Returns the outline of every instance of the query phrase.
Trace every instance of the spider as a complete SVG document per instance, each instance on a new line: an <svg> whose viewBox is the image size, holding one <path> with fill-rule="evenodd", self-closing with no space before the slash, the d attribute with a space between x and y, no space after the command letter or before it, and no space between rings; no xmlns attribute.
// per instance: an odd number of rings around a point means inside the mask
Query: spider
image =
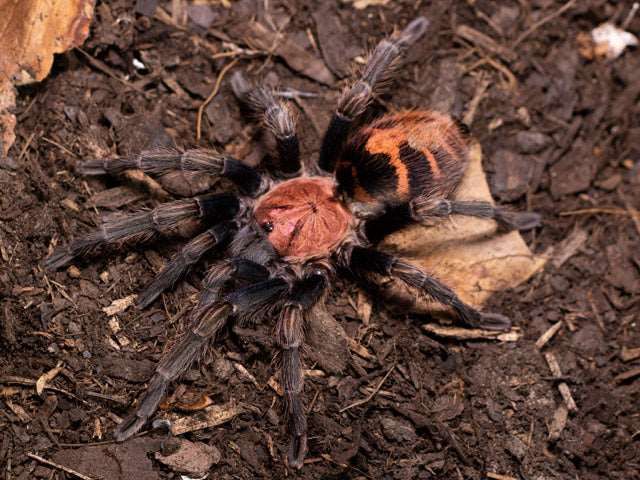
<svg viewBox="0 0 640 480"><path fill-rule="evenodd" d="M197 303L190 314L190 329L161 360L135 410L115 429L114 437L122 442L138 432L152 417L171 384L190 367L231 319L241 322L261 317L274 320L275 343L279 346L280 379L290 441L286 461L290 468L301 468L307 451L307 424L303 402L302 350L305 339L305 326L330 289L335 275L346 275L367 285L386 277L403 284L417 295L423 295L450 307L464 325L495 329L510 329L510 320L503 315L483 313L462 301L449 287L428 273L374 247L383 237L413 222L430 223L454 214L491 218L507 229L531 229L540 223L536 213L517 213L479 201L456 201L448 199L460 181L467 164L469 139L467 127L445 114L427 110L388 113L362 126L364 115L376 95L385 90L404 52L423 35L430 22L421 16L377 44L359 78L344 90L325 134L318 161L302 161L293 116L286 103L268 88L251 86L240 74L232 76L233 93L259 118L275 139L275 168L252 168L229 156L212 150L196 149L184 151L157 149L126 157L85 161L77 169L84 175L113 175L135 167L154 177L177 171L224 177L234 183L238 193L211 193L161 204L155 208L104 222L100 228L56 250L46 261L47 268L56 269L100 247L151 240L160 235L175 233L186 225L198 224L202 232L183 246L138 297L137 306L144 309L163 292L172 287L210 250L227 253L208 270Z"/></svg>

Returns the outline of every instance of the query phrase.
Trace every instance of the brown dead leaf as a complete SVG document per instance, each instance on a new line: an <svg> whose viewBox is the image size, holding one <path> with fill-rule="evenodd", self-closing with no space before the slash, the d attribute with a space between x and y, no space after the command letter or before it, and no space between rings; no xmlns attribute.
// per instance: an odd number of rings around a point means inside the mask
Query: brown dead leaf
<svg viewBox="0 0 640 480"><path fill-rule="evenodd" d="M14 129L16 120L11 111L15 106L15 93L13 85L23 85L42 80L47 76L52 66L54 54L63 52L75 46L81 45L89 33L89 27L93 14L94 0L0 0L0 36L2 43L0 50L0 145L3 157L15 140Z"/></svg>
<svg viewBox="0 0 640 480"><path fill-rule="evenodd" d="M460 216L453 216L451 221L446 221L434 226L413 225L386 238L382 247L403 257L434 275L456 291L462 300L478 308L495 292L514 287L527 280L545 265L546 257L533 255L518 232L498 233L496 223L492 220ZM471 148L469 166L454 198L458 200L476 200L493 201L482 167L482 154L480 145L476 143ZM413 297L406 298L408 292L399 292L398 296L413 304L413 309L418 312L434 311L434 305L419 301Z"/></svg>

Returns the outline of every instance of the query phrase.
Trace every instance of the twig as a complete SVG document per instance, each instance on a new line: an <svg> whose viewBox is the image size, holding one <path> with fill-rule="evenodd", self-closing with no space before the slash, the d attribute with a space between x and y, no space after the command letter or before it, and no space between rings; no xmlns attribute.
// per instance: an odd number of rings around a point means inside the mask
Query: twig
<svg viewBox="0 0 640 480"><path fill-rule="evenodd" d="M476 89L473 97L469 104L468 108L463 117L463 121L466 125L470 126L473 121L477 109L481 101L484 97L487 90L491 82L481 74L478 79L478 83L476 85Z"/></svg>
<svg viewBox="0 0 640 480"><path fill-rule="evenodd" d="M342 413L350 409L364 404L369 402L380 390L382 386L395 367L395 363L388 371L373 391L365 398L357 401L341 409L339 412Z"/></svg>
<svg viewBox="0 0 640 480"><path fill-rule="evenodd" d="M0 377L0 384L32 386L36 386L36 381L28 378L19 377L15 376L7 376L5 377ZM90 403L80 398L72 393L62 389L48 385L46 385L43 389L56 392L67 396L75 400L80 402L85 405L91 406Z"/></svg>
<svg viewBox="0 0 640 480"><path fill-rule="evenodd" d="M541 349L545 346L552 337L559 331L562 326L562 321L560 320L553 325L541 335L535 344L536 348Z"/></svg>
<svg viewBox="0 0 640 480"><path fill-rule="evenodd" d="M488 472L487 474L487 478L495 480L516 480L516 478L511 476L498 474L492 472Z"/></svg>
<svg viewBox="0 0 640 480"><path fill-rule="evenodd" d="M516 39L510 48L513 50L524 40L532 33L545 24L550 21L561 15L566 11L570 9L576 2L576 0L571 0L564 5L555 12L545 17L537 22L528 29Z"/></svg>
<svg viewBox="0 0 640 480"><path fill-rule="evenodd" d="M558 216L571 216L575 215L596 214L626 215L630 215L630 213L624 209L620 208L608 208L591 208L581 209L569 211L560 212Z"/></svg>
<svg viewBox="0 0 640 480"><path fill-rule="evenodd" d="M565 382L560 382L558 385L558 389L565 403L568 410L574 412L578 410L575 402L573 398L570 390L568 386ZM559 364L555 356L552 352L548 352L544 354L544 355L550 370L555 378L562 378L562 373Z"/></svg>
<svg viewBox="0 0 640 480"><path fill-rule="evenodd" d="M25 454L30 458L49 466L63 471L67 473L83 480L94 480L93 477L89 477L70 468L53 462L45 459L44 458L32 453Z"/></svg>
<svg viewBox="0 0 640 480"><path fill-rule="evenodd" d="M103 62L97 59L82 49L76 46L76 50L82 54L89 62L93 66L104 73L108 76L116 80L126 86L142 94L147 98L149 94L139 87L126 80L116 73L108 66Z"/></svg>
<svg viewBox="0 0 640 480"><path fill-rule="evenodd" d="M237 63L239 59L235 58L222 69L219 74L217 78L213 89L209 95L205 100L199 107L196 122L196 142L200 143L201 135L201 129L202 117L204 110L206 107L218 93L221 83L224 77L230 68L231 68Z"/></svg>

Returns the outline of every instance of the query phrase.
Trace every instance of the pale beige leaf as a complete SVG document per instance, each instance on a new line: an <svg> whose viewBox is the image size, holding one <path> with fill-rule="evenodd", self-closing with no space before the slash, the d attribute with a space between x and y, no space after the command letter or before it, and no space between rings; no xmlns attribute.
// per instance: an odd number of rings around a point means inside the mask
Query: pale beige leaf
<svg viewBox="0 0 640 480"><path fill-rule="evenodd" d="M496 223L492 220L458 216L453 216L450 221L446 220L435 226L413 225L386 238L382 247L401 256L431 273L455 290L464 301L479 308L495 292L514 287L525 281L542 268L546 261L545 257L532 254L518 232L498 233ZM476 143L471 147L469 167L454 197L458 200L481 200L493 202L482 166L482 154L480 145ZM433 306L418 302L414 299L410 299L417 311L433 310Z"/></svg>

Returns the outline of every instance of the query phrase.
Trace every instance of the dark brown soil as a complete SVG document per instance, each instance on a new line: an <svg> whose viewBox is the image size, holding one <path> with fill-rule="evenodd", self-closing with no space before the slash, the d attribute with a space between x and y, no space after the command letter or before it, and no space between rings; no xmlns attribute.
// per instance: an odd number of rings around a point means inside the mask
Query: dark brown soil
<svg viewBox="0 0 640 480"><path fill-rule="evenodd" d="M141 289L153 276L159 258L171 255L172 243L126 249L74 263L78 270L45 272L40 264L53 247L98 223L101 214L153 205L158 202L133 183L115 191L122 181L83 179L73 173L78 160L135 151L152 144L196 145L196 114L229 58L211 59L226 41L247 49L250 18L281 28L289 46L300 46L317 65L288 51L268 56L257 40L251 45L264 53L240 56L235 67L252 77L320 96L302 99L299 120L304 155L317 155L321 132L356 57L389 32L421 13L433 22L426 39L412 50L384 107L436 107L463 116L483 81L489 81L473 118L472 131L482 143L493 192L500 201L544 214L543 226L525 237L534 252L543 252L582 230L585 240L562 265L552 262L527 284L495 296L486 309L509 314L525 334L517 343L445 341L426 336L415 319L391 315L376 304L367 330L358 318L356 288L342 288L330 308L351 335L373 354L367 361L355 356L343 373L307 378L305 393L311 433L308 462L300 473L287 473L283 461L287 441L278 397L266 383L272 374L269 324L229 331L211 356L176 386L183 402L205 393L218 405L234 400L251 408L222 426L185 435L218 448L222 457L208 478L369 478L640 479L640 369L631 349L640 347L640 219L632 208L640 208L640 55L632 49L613 62L588 60L579 54L576 37L609 19L624 20L632 1L580 0L518 42L516 38L566 3L558 0L506 1L390 1L387 6L356 10L348 3L301 0L277 1L237 0L226 8L193 10L190 22L178 26L135 13L135 1L99 2L90 37L83 48L58 57L49 79L19 92L17 143L0 165L0 477L8 479L65 478L63 473L26 456L29 452L101 479L180 478L153 457L164 437L153 432L120 446L109 442L116 420L126 414L167 344L179 333L184 314L195 300L202 268L146 311L127 310L116 317L122 330L115 334L102 308ZM204 114L201 145L220 147L250 161L260 158L256 126L244 121L226 78ZM563 378L555 378L534 342L558 320L562 328L543 350L556 354ZM63 369L40 397L29 383L62 362ZM498 46L474 45L460 36L463 24L492 38ZM568 386L578 407L563 423L563 400L557 387L561 380ZM367 396L393 367L381 390L367 403L339 414L340 409ZM306 71L303 67L328 67L337 81ZM258 388L230 363L241 364L255 377ZM640 32L640 15L627 28ZM141 9L156 2L137 1Z"/></svg>

